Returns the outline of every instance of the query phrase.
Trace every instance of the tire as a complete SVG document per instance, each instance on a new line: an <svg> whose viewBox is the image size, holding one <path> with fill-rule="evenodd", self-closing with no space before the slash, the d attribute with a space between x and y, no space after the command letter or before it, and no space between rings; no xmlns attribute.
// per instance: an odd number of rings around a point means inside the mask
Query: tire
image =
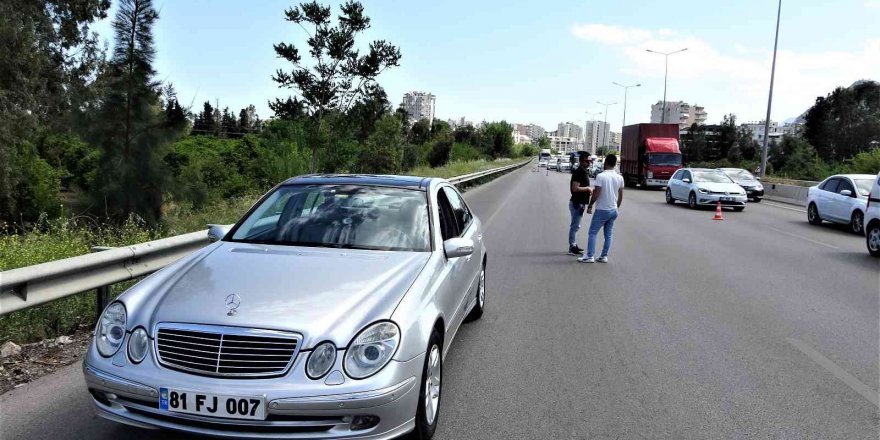
<svg viewBox="0 0 880 440"><path fill-rule="evenodd" d="M698 205L697 205L695 193L691 192L688 199L688 206L692 209L697 209Z"/></svg>
<svg viewBox="0 0 880 440"><path fill-rule="evenodd" d="M732 209L736 212L741 212L746 208L744 207L736 206Z"/></svg>
<svg viewBox="0 0 880 440"><path fill-rule="evenodd" d="M815 203L811 203L808 207L808 222L813 225L821 225L822 221Z"/></svg>
<svg viewBox="0 0 880 440"><path fill-rule="evenodd" d="M442 394L442 340L436 329L431 332L426 352L416 415L415 427L410 436L414 440L428 440L432 438L438 426L440 398ZM436 387L434 387L434 381L429 372L433 364L436 369ZM428 392L436 392L436 399L427 400ZM429 402L433 405L429 410Z"/></svg>
<svg viewBox="0 0 880 440"><path fill-rule="evenodd" d="M866 243L868 250L869 254L875 257L880 257L880 222L875 221L870 224L867 229L865 234L866 238Z"/></svg>
<svg viewBox="0 0 880 440"><path fill-rule="evenodd" d="M475 321L481 318L484 312L485 302L485 284L486 264L484 263L481 268L481 271L479 275L479 279L476 296L476 304L466 319L468 322Z"/></svg>
<svg viewBox="0 0 880 440"><path fill-rule="evenodd" d="M668 188L666 191L666 203L671 205L674 204L675 204L675 199L672 197L671 192Z"/></svg>
<svg viewBox="0 0 880 440"><path fill-rule="evenodd" d="M864 235L864 215L861 211L855 210L852 215L850 225L852 232L860 235Z"/></svg>
<svg viewBox="0 0 880 440"><path fill-rule="evenodd" d="M755 203L760 203L762 200L762 198L754 198L753 201Z"/></svg>

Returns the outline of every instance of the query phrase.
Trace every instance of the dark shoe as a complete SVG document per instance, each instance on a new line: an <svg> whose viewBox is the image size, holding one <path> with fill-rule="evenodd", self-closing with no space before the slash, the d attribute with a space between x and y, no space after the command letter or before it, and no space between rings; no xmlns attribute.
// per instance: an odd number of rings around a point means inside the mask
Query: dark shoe
<svg viewBox="0 0 880 440"><path fill-rule="evenodd" d="M577 246L570 246L568 253L570 255L574 255L579 256L583 254L584 250L580 248Z"/></svg>

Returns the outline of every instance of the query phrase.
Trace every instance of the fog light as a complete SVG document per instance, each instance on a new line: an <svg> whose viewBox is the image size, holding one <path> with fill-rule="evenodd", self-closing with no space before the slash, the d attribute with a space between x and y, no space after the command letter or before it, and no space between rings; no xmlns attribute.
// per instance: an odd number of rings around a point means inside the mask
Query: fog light
<svg viewBox="0 0 880 440"><path fill-rule="evenodd" d="M367 415L365 416L355 416L351 423L351 430L363 430L372 428L379 424L379 418L376 416Z"/></svg>

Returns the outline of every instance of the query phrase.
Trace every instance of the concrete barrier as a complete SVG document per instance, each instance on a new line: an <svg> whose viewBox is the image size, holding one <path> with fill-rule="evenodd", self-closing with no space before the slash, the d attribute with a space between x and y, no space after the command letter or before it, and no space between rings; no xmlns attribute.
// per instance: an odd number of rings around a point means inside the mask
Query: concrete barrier
<svg viewBox="0 0 880 440"><path fill-rule="evenodd" d="M768 182L764 184L765 194L765 198L772 200L794 204L801 206L806 206L806 202L808 194L809 186L793 185ZM812 182L810 183L818 184L818 182Z"/></svg>

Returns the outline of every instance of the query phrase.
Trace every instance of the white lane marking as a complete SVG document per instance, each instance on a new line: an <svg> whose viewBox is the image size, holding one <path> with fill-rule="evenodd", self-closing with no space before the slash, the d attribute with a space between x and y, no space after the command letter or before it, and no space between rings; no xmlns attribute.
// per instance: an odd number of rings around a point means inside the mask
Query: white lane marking
<svg viewBox="0 0 880 440"><path fill-rule="evenodd" d="M769 203L765 201L764 204L766 205L775 207L783 209L804 213L808 212L806 210L798 209L786 206L770 203Z"/></svg>
<svg viewBox="0 0 880 440"><path fill-rule="evenodd" d="M788 342L808 357L862 396L876 406L880 407L880 396L877 391L864 384L820 353L809 346L802 341L792 338L787 338Z"/></svg>
<svg viewBox="0 0 880 440"><path fill-rule="evenodd" d="M760 225L766 228L773 230L779 233L810 242L819 245L834 249L839 249L838 247L830 244L815 240L796 234L791 233L784 230L767 225Z"/></svg>

